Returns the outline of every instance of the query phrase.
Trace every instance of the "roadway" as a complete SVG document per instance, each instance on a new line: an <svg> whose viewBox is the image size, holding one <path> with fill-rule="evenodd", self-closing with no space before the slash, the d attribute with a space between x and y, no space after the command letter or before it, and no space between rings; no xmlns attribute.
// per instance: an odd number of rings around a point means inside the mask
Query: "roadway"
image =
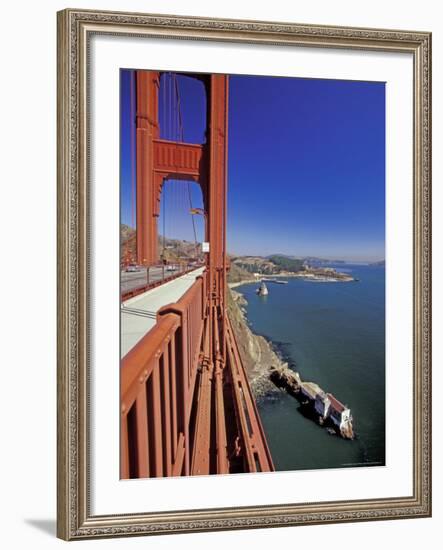
<svg viewBox="0 0 443 550"><path fill-rule="evenodd" d="M201 267L182 276L167 282L159 286L129 299L122 303L121 308L121 357L123 358L128 352L156 323L156 314L159 309L165 305L177 302L192 285L198 276L202 274L205 268ZM125 275L136 275L140 276L140 273L134 272L126 272ZM131 277L128 277L127 281L131 281ZM168 272L169 276L173 272ZM146 280L141 284L146 284Z"/></svg>
<svg viewBox="0 0 443 550"><path fill-rule="evenodd" d="M121 274L121 283L120 287L122 293L144 286L148 284L148 277L147 268L140 268L139 271L132 272L122 271ZM153 266L149 268L149 283L152 283L161 280L177 273L179 270L167 270L167 266L163 270L162 266Z"/></svg>

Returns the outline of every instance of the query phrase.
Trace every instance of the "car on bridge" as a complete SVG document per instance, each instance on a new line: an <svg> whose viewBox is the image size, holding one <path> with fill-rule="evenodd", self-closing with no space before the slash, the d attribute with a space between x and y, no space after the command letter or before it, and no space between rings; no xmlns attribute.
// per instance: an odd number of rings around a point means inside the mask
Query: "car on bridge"
<svg viewBox="0 0 443 550"><path fill-rule="evenodd" d="M140 267L135 264L130 264L126 267L125 271L128 272L136 272L140 271Z"/></svg>

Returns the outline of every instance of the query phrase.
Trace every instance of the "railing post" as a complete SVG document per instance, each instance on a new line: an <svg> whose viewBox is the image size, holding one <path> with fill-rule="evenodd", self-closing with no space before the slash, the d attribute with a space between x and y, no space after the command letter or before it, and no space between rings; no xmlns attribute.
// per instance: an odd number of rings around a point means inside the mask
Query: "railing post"
<svg viewBox="0 0 443 550"><path fill-rule="evenodd" d="M201 292L202 278L197 278L193 286L189 289L178 303L166 306L160 309L157 314L158 318L172 313L178 316L180 320L179 357L176 357L177 375L176 385L180 406L180 424L178 428L184 434L185 444L184 469L185 475L189 475L191 454L189 432L189 427L197 370L203 326L202 316L200 312L202 308L202 296ZM195 312L196 301L199 301L198 316Z"/></svg>
<svg viewBox="0 0 443 550"><path fill-rule="evenodd" d="M129 459L129 446L128 425L128 421L127 414L121 415L120 432L120 479L129 479L130 474Z"/></svg>
<svg viewBox="0 0 443 550"><path fill-rule="evenodd" d="M137 441L137 477L142 478L149 477L150 473L149 454L148 431L146 384L143 384L135 402L136 425Z"/></svg>
<svg viewBox="0 0 443 550"><path fill-rule="evenodd" d="M163 406L168 407L169 400L163 394L169 390L169 376L160 371L169 368L168 343L178 328L178 320L176 314L162 317L154 328L139 342L131 350L122 360L121 371L121 478L135 477L162 476L170 472L168 450L170 446L166 445L166 455L163 446L164 433L169 430L170 414Z"/></svg>
<svg viewBox="0 0 443 550"><path fill-rule="evenodd" d="M180 320L179 325L179 330L175 337L178 342L178 356L175 362L177 370L176 375L176 388L178 400L179 413L178 420L178 431L183 433L184 437L185 452L184 457L184 467L183 471L184 475L189 475L190 469L190 448L189 425L191 406L190 402L189 372L190 368L189 361L190 356L189 349L189 338L187 318L187 308L178 304L174 304L171 306L166 306L160 309L157 314L159 319L164 315L172 313L178 316Z"/></svg>

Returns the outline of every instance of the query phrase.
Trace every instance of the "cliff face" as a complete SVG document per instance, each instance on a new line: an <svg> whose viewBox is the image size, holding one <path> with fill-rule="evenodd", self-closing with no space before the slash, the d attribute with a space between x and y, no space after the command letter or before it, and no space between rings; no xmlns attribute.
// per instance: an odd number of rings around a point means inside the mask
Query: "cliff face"
<svg viewBox="0 0 443 550"><path fill-rule="evenodd" d="M245 299L241 294L229 288L227 293L228 301L228 312L236 337L241 357L246 369L251 388L256 398L265 395L266 393L278 391L276 387L269 378L271 370L277 368L288 368L274 351L269 343L264 337L254 334L250 329L245 318L244 307L247 303Z"/></svg>

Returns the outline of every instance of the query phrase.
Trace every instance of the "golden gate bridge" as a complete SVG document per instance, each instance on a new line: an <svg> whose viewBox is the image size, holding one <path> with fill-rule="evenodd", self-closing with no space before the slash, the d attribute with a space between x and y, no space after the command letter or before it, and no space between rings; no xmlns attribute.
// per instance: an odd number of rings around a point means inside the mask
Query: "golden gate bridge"
<svg viewBox="0 0 443 550"><path fill-rule="evenodd" d="M227 310L226 292L228 267L226 240L228 104L228 75L185 74L203 83L206 97L206 130L204 143L185 143L177 74L154 71L134 71L131 87L131 113L135 126L134 138L131 143L133 192L132 201L136 229L132 261L149 269L159 265L159 223L162 193L166 182L174 181L183 184L181 198L191 216L195 244L197 240L193 216L200 209L204 219L204 239L209 247L202 265L188 265L167 277L161 277L138 288L122 291L121 302L122 352L120 394L121 403L120 448L121 479L133 478L269 471L275 469ZM190 181L200 185L204 205L201 209L192 204ZM161 97L162 117L158 116ZM162 217L164 223L167 205L163 202L165 210ZM163 259L166 251L163 240Z"/></svg>

